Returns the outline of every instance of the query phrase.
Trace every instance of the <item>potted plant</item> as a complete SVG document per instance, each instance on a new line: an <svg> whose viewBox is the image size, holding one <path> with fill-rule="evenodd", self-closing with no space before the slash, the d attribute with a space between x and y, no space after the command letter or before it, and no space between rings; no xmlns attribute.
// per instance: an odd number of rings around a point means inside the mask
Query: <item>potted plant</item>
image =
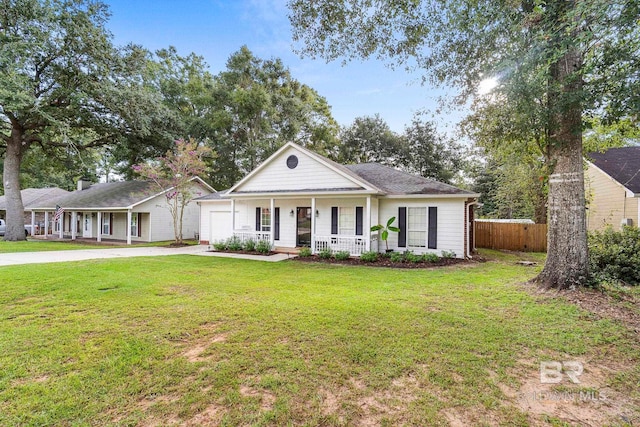
<svg viewBox="0 0 640 427"><path fill-rule="evenodd" d="M398 227L392 226L396 218L395 216L389 219L385 225L380 224L372 226L371 229L372 232L382 230L380 237L385 243L386 247L386 252L390 252L393 251L388 248L388 237L390 231L398 233L400 230Z"/></svg>

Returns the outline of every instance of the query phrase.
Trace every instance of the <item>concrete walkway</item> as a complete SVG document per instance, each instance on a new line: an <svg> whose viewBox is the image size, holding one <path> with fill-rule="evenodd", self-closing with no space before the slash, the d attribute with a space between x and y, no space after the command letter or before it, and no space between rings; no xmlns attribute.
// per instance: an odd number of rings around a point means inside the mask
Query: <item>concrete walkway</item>
<svg viewBox="0 0 640 427"><path fill-rule="evenodd" d="M55 251L30 252L4 253L0 254L0 266L78 261L94 259L165 256L174 255L190 255L213 256L244 259L272 262L281 261L292 257L286 254L276 254L267 257L263 256L239 254L211 252L207 252L207 246L201 245L195 245L178 248L158 247L106 248L108 249L90 249Z"/></svg>

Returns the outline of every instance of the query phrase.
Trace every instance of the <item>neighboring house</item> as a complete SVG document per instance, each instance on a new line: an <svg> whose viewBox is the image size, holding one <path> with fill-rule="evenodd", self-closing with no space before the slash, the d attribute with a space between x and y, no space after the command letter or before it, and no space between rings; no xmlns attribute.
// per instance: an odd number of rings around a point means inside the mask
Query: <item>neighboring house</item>
<svg viewBox="0 0 640 427"><path fill-rule="evenodd" d="M148 242L170 240L174 239L173 222L166 200L166 194L171 188L159 192L155 183L144 181L127 181L92 184L85 181L78 181L78 190L51 201L31 207L34 212L42 213L50 225L51 233L61 238L66 237L73 239L78 237L96 239L99 243L103 239L123 240L130 244L134 241ZM195 237L198 232L199 222L199 206L193 201L186 206L183 219L183 237L188 238ZM216 191L198 177L194 177L192 192L199 197ZM53 220L57 205L64 211L57 222Z"/></svg>
<svg viewBox="0 0 640 427"><path fill-rule="evenodd" d="M454 252L458 258L471 254L473 207L479 195L445 184L403 172L375 163L341 165L293 143L287 143L258 167L227 191L208 195L197 199L201 207L201 243L212 243L235 235L242 239L267 240L280 250L306 246L317 252L323 249L345 250L356 256L365 251L386 249L384 243L378 242L379 232L370 233L371 226L380 223L386 224L389 218L396 217L395 225L401 229L400 233L390 233L388 241L390 249L420 253L429 252L440 254L444 251Z"/></svg>
<svg viewBox="0 0 640 427"><path fill-rule="evenodd" d="M70 193L67 191L54 186L49 188L30 188L21 190L21 194L24 210L24 224L44 224L44 219L43 215L36 215L31 211L31 207L44 203ZM0 219L6 219L6 196L0 196Z"/></svg>
<svg viewBox="0 0 640 427"><path fill-rule="evenodd" d="M588 168L585 173L587 208L587 228L591 231L601 229L609 225L617 229L623 225L632 225L637 227L640 222L640 147L611 148L603 153L589 153L587 161Z"/></svg>

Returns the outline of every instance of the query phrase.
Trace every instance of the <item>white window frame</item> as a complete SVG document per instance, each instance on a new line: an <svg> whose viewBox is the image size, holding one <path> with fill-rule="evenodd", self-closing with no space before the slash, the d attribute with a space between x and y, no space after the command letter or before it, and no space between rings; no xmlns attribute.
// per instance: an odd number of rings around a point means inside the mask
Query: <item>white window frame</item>
<svg viewBox="0 0 640 427"><path fill-rule="evenodd" d="M111 213L103 213L102 215L101 234L104 235L111 235ZM105 230L105 225L106 227L106 233Z"/></svg>
<svg viewBox="0 0 640 427"><path fill-rule="evenodd" d="M356 208L353 206L349 207L338 207L338 235L355 235L356 229Z"/></svg>
<svg viewBox="0 0 640 427"><path fill-rule="evenodd" d="M260 223L260 231L269 232L271 231L271 215L270 208L261 208Z"/></svg>
<svg viewBox="0 0 640 427"><path fill-rule="evenodd" d="M406 220L407 234L407 247L422 248L427 248L428 228L428 210L426 206L417 206L415 207L407 207L407 216ZM419 220L423 217L423 221Z"/></svg>
<svg viewBox="0 0 640 427"><path fill-rule="evenodd" d="M138 220L138 213L132 213L131 218L131 237L138 237L138 229L139 225Z"/></svg>

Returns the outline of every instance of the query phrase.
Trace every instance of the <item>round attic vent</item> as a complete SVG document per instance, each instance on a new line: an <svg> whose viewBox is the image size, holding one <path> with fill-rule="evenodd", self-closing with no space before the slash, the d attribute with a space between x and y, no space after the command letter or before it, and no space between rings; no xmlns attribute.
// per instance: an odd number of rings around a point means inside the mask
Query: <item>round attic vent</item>
<svg viewBox="0 0 640 427"><path fill-rule="evenodd" d="M286 162L287 166L289 169L293 169L297 167L298 163L298 159L295 155L291 155L287 158Z"/></svg>

